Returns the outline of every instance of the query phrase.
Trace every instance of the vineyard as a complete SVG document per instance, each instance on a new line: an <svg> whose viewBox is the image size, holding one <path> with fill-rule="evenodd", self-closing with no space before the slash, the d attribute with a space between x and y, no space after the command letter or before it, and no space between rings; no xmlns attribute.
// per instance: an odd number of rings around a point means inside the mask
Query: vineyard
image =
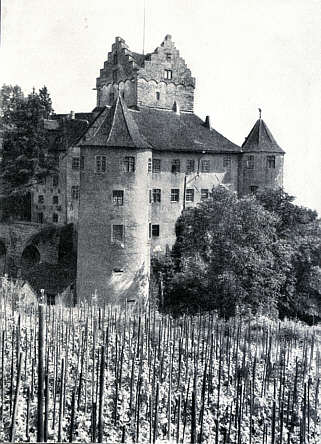
<svg viewBox="0 0 321 444"><path fill-rule="evenodd" d="M279 322L266 319L234 318L228 321L220 320L215 313L190 317L172 318L168 315L161 315L153 308L97 306L94 301L75 307L54 306L21 302L13 284L0 288L0 326L1 330L0 365L0 441L100 442L204 442L242 444L321 443L320 379L321 357L321 328L304 326L290 321Z"/></svg>

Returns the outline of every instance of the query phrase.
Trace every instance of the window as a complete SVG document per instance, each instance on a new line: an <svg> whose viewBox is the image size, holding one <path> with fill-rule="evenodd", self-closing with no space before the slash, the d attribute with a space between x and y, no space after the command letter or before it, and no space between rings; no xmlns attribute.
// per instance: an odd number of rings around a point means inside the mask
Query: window
<svg viewBox="0 0 321 444"><path fill-rule="evenodd" d="M149 190L149 203L152 203L152 190Z"/></svg>
<svg viewBox="0 0 321 444"><path fill-rule="evenodd" d="M54 205L58 205L59 203L59 201L58 196L54 195L56 196L53 196L53 203Z"/></svg>
<svg viewBox="0 0 321 444"><path fill-rule="evenodd" d="M148 230L148 239L151 239L152 231L152 225L153 224L149 223Z"/></svg>
<svg viewBox="0 0 321 444"><path fill-rule="evenodd" d="M188 161L187 159L186 166L186 173L189 174L195 171L195 161L190 159Z"/></svg>
<svg viewBox="0 0 321 444"><path fill-rule="evenodd" d="M54 223L57 223L58 221L58 214L54 213L53 212L53 216L52 219Z"/></svg>
<svg viewBox="0 0 321 444"><path fill-rule="evenodd" d="M53 187L54 187L58 186L59 180L59 179L58 175L54 175L52 179Z"/></svg>
<svg viewBox="0 0 321 444"><path fill-rule="evenodd" d="M113 78L113 82L117 82L118 72L117 70L114 70L112 74Z"/></svg>
<svg viewBox="0 0 321 444"><path fill-rule="evenodd" d="M153 189L152 192L152 202L154 203L161 202L161 189Z"/></svg>
<svg viewBox="0 0 321 444"><path fill-rule="evenodd" d="M168 53L166 55L166 59L167 61L171 61L172 57L172 54Z"/></svg>
<svg viewBox="0 0 321 444"><path fill-rule="evenodd" d="M201 189L201 199L202 201L208 199L209 195L209 193L208 189Z"/></svg>
<svg viewBox="0 0 321 444"><path fill-rule="evenodd" d="M275 156L273 155L269 155L271 156L267 156L267 168L273 168L274 170L275 166Z"/></svg>
<svg viewBox="0 0 321 444"><path fill-rule="evenodd" d="M71 187L71 191L72 199L77 200L79 199L79 186L77 185Z"/></svg>
<svg viewBox="0 0 321 444"><path fill-rule="evenodd" d="M114 101L114 93L110 93L110 102L113 103Z"/></svg>
<svg viewBox="0 0 321 444"><path fill-rule="evenodd" d="M123 242L124 238L124 226L122 225L112 225L112 242Z"/></svg>
<svg viewBox="0 0 321 444"><path fill-rule="evenodd" d="M122 190L113 190L113 203L116 205L121 206L123 205L124 197L124 191Z"/></svg>
<svg viewBox="0 0 321 444"><path fill-rule="evenodd" d="M83 170L84 169L84 165L85 161L84 156L80 156L80 169Z"/></svg>
<svg viewBox="0 0 321 444"><path fill-rule="evenodd" d="M153 159L152 163L152 167L153 173L159 173L161 170L161 159Z"/></svg>
<svg viewBox="0 0 321 444"><path fill-rule="evenodd" d="M171 189L171 202L179 202L179 189Z"/></svg>
<svg viewBox="0 0 321 444"><path fill-rule="evenodd" d="M135 157L130 157L128 156L124 158L123 163L123 171L126 172L134 172L135 170Z"/></svg>
<svg viewBox="0 0 321 444"><path fill-rule="evenodd" d="M249 169L254 169L254 155L250 155L246 156L246 167Z"/></svg>
<svg viewBox="0 0 321 444"><path fill-rule="evenodd" d="M72 160L72 169L74 169L78 170L80 167L80 158L78 157L73 157Z"/></svg>
<svg viewBox="0 0 321 444"><path fill-rule="evenodd" d="M118 64L118 56L116 52L113 56L113 64L116 65Z"/></svg>
<svg viewBox="0 0 321 444"><path fill-rule="evenodd" d="M256 193L257 189L258 191L258 186L254 185L253 185L251 186L250 187L250 192L252 193Z"/></svg>
<svg viewBox="0 0 321 444"><path fill-rule="evenodd" d="M152 237L159 237L160 230L159 225L152 225Z"/></svg>
<svg viewBox="0 0 321 444"><path fill-rule="evenodd" d="M186 190L186 194L185 198L186 202L194 202L194 189L188 189Z"/></svg>
<svg viewBox="0 0 321 444"><path fill-rule="evenodd" d="M46 178L45 177L41 177L38 179L39 183L39 184L44 185L46 184Z"/></svg>
<svg viewBox="0 0 321 444"><path fill-rule="evenodd" d="M156 94L156 100L159 101L160 99L160 92L157 91Z"/></svg>
<svg viewBox="0 0 321 444"><path fill-rule="evenodd" d="M44 196L42 195L38 195L38 202L39 204L43 204L44 202Z"/></svg>
<svg viewBox="0 0 321 444"><path fill-rule="evenodd" d="M210 161L208 160L202 160L201 163L201 172L206 173L210 171Z"/></svg>
<svg viewBox="0 0 321 444"><path fill-rule="evenodd" d="M41 212L37 213L37 222L40 224L42 224L44 219L43 214L44 213Z"/></svg>
<svg viewBox="0 0 321 444"><path fill-rule="evenodd" d="M151 173L152 171L152 160L150 157L148 160L148 173Z"/></svg>
<svg viewBox="0 0 321 444"><path fill-rule="evenodd" d="M172 173L176 173L180 172L180 161L179 159L175 159L173 160L172 161Z"/></svg>
<svg viewBox="0 0 321 444"><path fill-rule="evenodd" d="M164 78L167 80L171 80L172 78L172 70L166 69L164 71Z"/></svg>
<svg viewBox="0 0 321 444"><path fill-rule="evenodd" d="M106 172L106 156L96 156L96 173L99 173Z"/></svg>
<svg viewBox="0 0 321 444"><path fill-rule="evenodd" d="M223 167L229 169L231 168L231 155L224 155L223 160Z"/></svg>

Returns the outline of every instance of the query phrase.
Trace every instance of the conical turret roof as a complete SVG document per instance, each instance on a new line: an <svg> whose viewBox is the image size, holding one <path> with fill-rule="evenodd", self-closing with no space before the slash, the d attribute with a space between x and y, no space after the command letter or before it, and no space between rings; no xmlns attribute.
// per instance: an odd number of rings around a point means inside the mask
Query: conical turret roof
<svg viewBox="0 0 321 444"><path fill-rule="evenodd" d="M285 153L283 149L279 146L263 119L259 118L256 122L249 134L246 138L242 146L242 151L247 152L266 152Z"/></svg>

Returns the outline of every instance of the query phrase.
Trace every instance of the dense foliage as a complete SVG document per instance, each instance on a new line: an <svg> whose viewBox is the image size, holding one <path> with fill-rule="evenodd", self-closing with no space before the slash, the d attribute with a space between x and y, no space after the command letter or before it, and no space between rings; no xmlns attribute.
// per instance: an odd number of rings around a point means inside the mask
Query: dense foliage
<svg viewBox="0 0 321 444"><path fill-rule="evenodd" d="M23 442L135 442L242 443L319 443L321 438L320 397L320 329L316 327L307 328L299 323L271 321L263 317L253 320L238 317L225 321L210 313L194 316L181 316L173 319L168 315L162 315L152 308L130 308L126 305L98 307L93 299L74 308L30 304L11 282L4 280L0 295L0 441Z"/></svg>
<svg viewBox="0 0 321 444"><path fill-rule="evenodd" d="M176 241L171 256L153 261L155 275L162 284L162 305L173 311L192 311L216 309L224 316L231 316L238 310L250 310L255 313L270 313L270 315L297 316L309 321L320 318L321 300L321 228L316 212L293 205L293 198L281 190L265 190L256 196L248 196L238 199L236 195L222 187L213 188L212 197L194 208L186 209L178 220L176 226Z"/></svg>
<svg viewBox="0 0 321 444"><path fill-rule="evenodd" d="M4 204L9 214L14 214L24 208L20 199L27 195L29 188L55 169L56 161L53 154L48 149L49 145L48 134L42 120L49 117L53 110L49 94L45 85L37 94L34 90L25 98L20 87L4 85L0 91L0 116L2 125L3 137L1 176L6 197Z"/></svg>

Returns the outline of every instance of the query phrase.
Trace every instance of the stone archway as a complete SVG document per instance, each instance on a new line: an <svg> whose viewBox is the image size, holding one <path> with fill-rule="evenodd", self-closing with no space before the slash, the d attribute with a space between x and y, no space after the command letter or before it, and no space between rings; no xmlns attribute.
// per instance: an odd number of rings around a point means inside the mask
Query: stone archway
<svg viewBox="0 0 321 444"><path fill-rule="evenodd" d="M40 255L39 251L35 246L31 244L26 247L23 252L21 258L21 268L22 274L29 271L32 268L36 265L40 263Z"/></svg>
<svg viewBox="0 0 321 444"><path fill-rule="evenodd" d="M3 241L0 240L0 276L5 274L6 268L6 258L7 252L6 247Z"/></svg>

